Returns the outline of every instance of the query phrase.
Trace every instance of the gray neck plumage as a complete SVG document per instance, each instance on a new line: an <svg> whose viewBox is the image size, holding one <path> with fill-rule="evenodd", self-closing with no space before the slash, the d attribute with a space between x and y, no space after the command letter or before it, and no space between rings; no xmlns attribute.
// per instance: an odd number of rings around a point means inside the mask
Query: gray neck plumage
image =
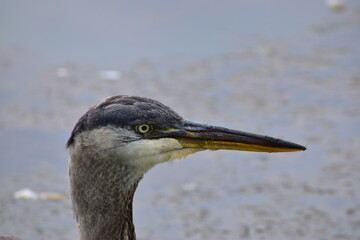
<svg viewBox="0 0 360 240"><path fill-rule="evenodd" d="M80 240L135 240L136 238L132 215L132 207L133 197L138 184L142 176L134 176L134 171L127 166L122 166L116 159L107 157L103 158L94 152L87 154L70 154L71 158L69 167L69 171L71 194L74 211L80 234Z"/></svg>

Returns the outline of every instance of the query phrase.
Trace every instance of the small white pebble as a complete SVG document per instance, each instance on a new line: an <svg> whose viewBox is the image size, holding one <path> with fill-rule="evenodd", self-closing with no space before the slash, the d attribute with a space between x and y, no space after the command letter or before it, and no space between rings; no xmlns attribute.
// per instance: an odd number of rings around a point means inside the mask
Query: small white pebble
<svg viewBox="0 0 360 240"><path fill-rule="evenodd" d="M28 199L35 200L39 198L39 197L37 193L28 188L24 188L24 189L19 190L14 193L14 198L17 199L21 199L30 200Z"/></svg>
<svg viewBox="0 0 360 240"><path fill-rule="evenodd" d="M194 191L198 188L197 187L196 183L186 183L188 184L183 184L182 187L183 190L185 191L192 192L190 191Z"/></svg>
<svg viewBox="0 0 360 240"><path fill-rule="evenodd" d="M61 201L66 200L66 196L64 193L52 192L43 192L37 193L32 190L28 188L24 188L24 189L19 190L14 193L14 197L15 199L30 200L48 200Z"/></svg>
<svg viewBox="0 0 360 240"><path fill-rule="evenodd" d="M346 1L344 0L325 0L325 3L328 7L329 8L334 11L341 11L345 9L346 7Z"/></svg>
<svg viewBox="0 0 360 240"><path fill-rule="evenodd" d="M119 79L121 77L121 73L119 71L113 70L107 70L105 71L100 71L99 73L99 77L104 80L114 81Z"/></svg>

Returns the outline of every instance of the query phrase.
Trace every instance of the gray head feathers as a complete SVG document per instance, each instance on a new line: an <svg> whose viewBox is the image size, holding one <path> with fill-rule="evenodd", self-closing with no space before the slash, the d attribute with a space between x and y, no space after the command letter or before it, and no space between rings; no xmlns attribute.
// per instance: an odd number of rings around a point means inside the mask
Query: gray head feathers
<svg viewBox="0 0 360 240"><path fill-rule="evenodd" d="M111 97L89 109L79 120L73 130L70 138L67 143L67 148L74 143L74 139L76 135L84 131L111 125L117 127L126 128L131 131L137 126L141 124L150 124L156 127L167 128L182 121L182 118L170 108L159 102L148 98L133 96L120 95Z"/></svg>

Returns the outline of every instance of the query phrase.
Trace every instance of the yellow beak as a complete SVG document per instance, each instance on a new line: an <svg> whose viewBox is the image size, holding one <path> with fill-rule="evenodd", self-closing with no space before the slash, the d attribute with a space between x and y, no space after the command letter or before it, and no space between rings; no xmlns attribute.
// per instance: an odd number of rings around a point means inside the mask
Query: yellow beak
<svg viewBox="0 0 360 240"><path fill-rule="evenodd" d="M306 150L306 147L290 142L266 136L228 129L221 127L187 121L185 121L183 131L176 133L176 138L184 148L192 148L211 149L215 150L220 149L247 151L262 152L287 152L302 151Z"/></svg>

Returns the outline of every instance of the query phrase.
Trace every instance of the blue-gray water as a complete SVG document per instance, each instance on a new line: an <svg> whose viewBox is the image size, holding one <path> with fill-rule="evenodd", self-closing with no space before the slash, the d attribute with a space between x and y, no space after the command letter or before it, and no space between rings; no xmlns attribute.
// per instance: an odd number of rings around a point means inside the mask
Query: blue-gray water
<svg viewBox="0 0 360 240"><path fill-rule="evenodd" d="M166 163L152 169L140 184L134 200L134 215L138 239L360 239L360 160L357 153L360 147L360 4L356 1L347 1L346 9L339 12L331 11L323 1L222 1L177 2L155 1L151 3L76 1L49 2L45 1L1 1L0 13L0 235L14 235L25 239L76 239L76 228L73 220L68 192L66 140L78 118L90 107L106 96L117 94L141 95L156 99L170 106L185 118L278 137L306 145L308 150L298 153L270 154L224 151L211 151L199 153L180 162ZM38 192L53 191L67 194L67 201L37 201L15 200L12 193L26 186ZM119 71L118 80L104 79L100 72L109 70Z"/></svg>

